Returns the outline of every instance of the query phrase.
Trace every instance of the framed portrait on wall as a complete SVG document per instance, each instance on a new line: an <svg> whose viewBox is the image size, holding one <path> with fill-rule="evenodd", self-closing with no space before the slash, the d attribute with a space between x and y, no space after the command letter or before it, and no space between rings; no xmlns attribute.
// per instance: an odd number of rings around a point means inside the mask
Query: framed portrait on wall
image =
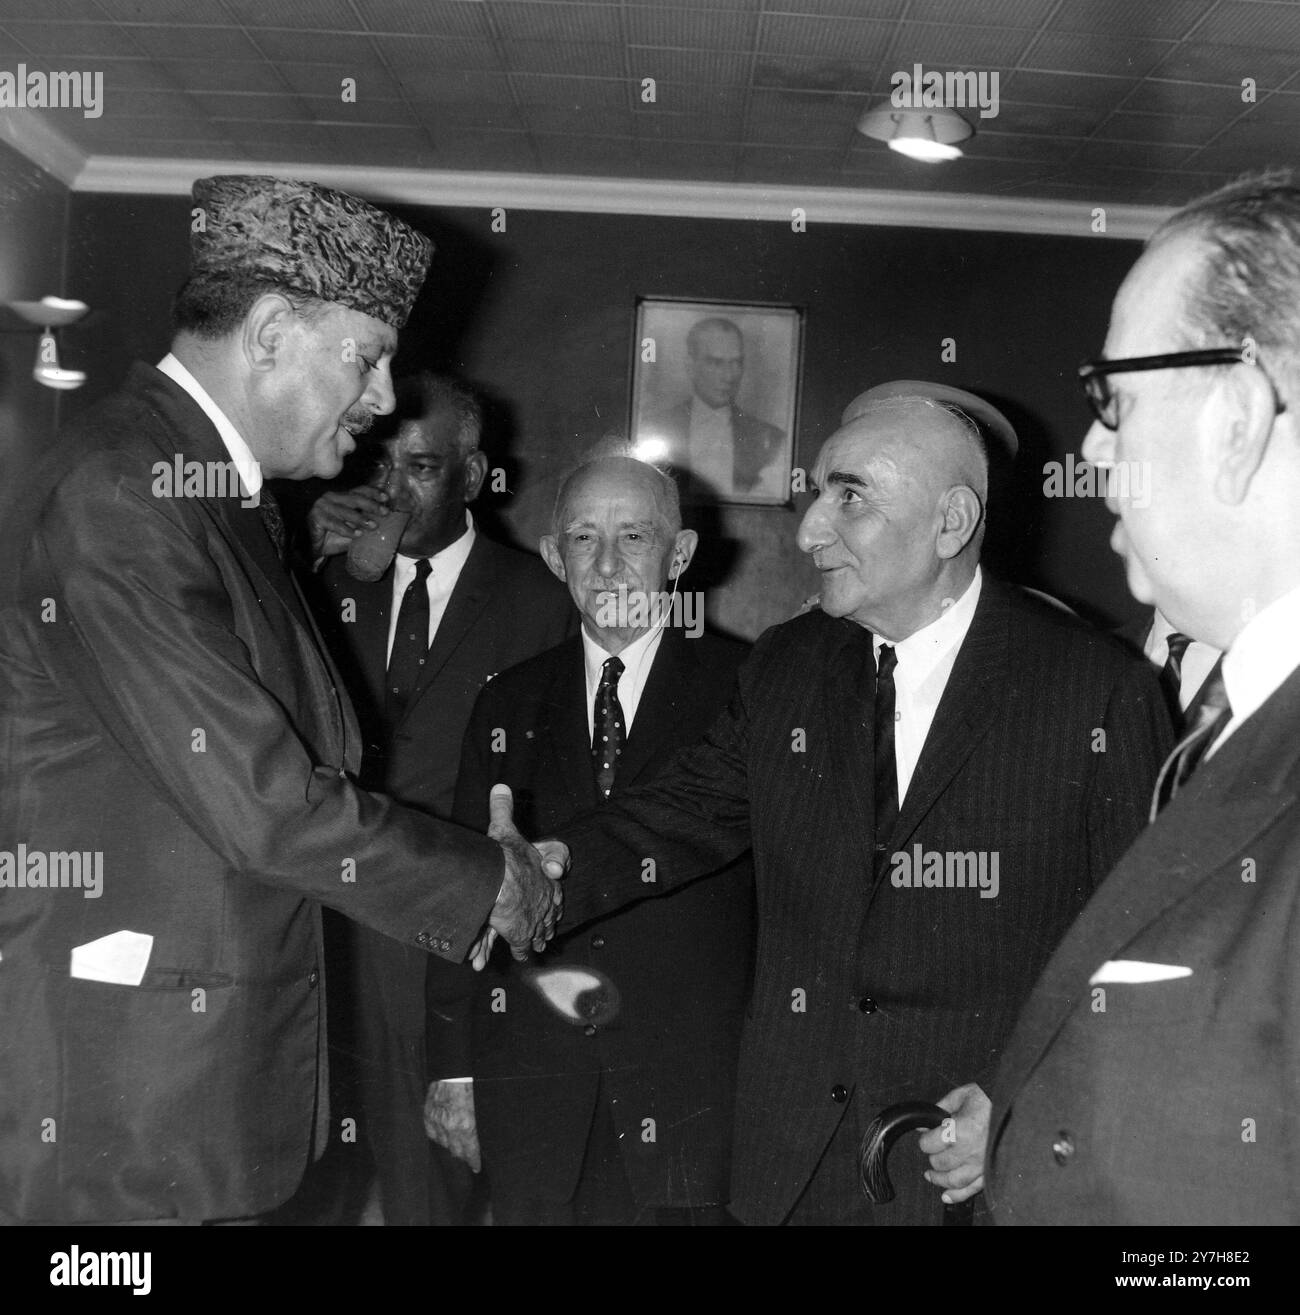
<svg viewBox="0 0 1300 1315"><path fill-rule="evenodd" d="M794 306L643 297L636 304L629 431L638 454L647 460L672 467L679 475L688 500L759 506L789 506L801 363L804 312Z"/></svg>

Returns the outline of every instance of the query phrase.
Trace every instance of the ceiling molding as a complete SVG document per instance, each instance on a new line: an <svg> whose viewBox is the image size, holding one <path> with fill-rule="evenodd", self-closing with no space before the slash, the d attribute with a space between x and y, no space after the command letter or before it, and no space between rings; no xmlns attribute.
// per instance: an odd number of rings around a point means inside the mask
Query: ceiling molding
<svg viewBox="0 0 1300 1315"><path fill-rule="evenodd" d="M217 173L267 173L310 179L363 194L382 202L461 208L493 208L650 216L755 220L790 223L796 207L804 212L808 226L825 223L1093 237L1095 204L1019 197L828 187L774 186L504 173L414 170L231 159L165 159L100 155L90 157L73 182L74 191L155 195L188 195L193 179ZM1174 211L1169 207L1098 203L1105 211L1105 237L1142 240Z"/></svg>
<svg viewBox="0 0 1300 1315"><path fill-rule="evenodd" d="M62 134L52 127L39 111L9 107L0 112L0 138L32 162L66 185L72 186L87 162L87 155L74 145Z"/></svg>

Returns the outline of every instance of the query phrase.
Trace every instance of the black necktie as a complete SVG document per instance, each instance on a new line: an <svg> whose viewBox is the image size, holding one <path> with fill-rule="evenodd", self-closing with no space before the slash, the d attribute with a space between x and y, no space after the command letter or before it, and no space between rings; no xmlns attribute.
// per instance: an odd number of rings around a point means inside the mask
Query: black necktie
<svg viewBox="0 0 1300 1315"><path fill-rule="evenodd" d="M390 723L401 716L418 680L428 653L430 612L427 579L432 569L428 558L421 558L416 563L415 579L409 584L402 597L388 665L385 698L385 710Z"/></svg>
<svg viewBox="0 0 1300 1315"><path fill-rule="evenodd" d="M617 684L625 664L617 657L609 657L604 663L594 702L593 719L592 759L598 787L603 797L609 797L618 763L626 738L625 718L618 699Z"/></svg>
<svg viewBox="0 0 1300 1315"><path fill-rule="evenodd" d="M1154 821L1159 811L1170 802L1184 785L1218 735L1231 719L1231 709L1222 675L1222 657L1211 671L1193 703L1187 710L1185 725L1187 732L1171 753L1162 767L1156 783L1148 819Z"/></svg>
<svg viewBox="0 0 1300 1315"><path fill-rule="evenodd" d="M264 483L260 490L258 506L264 526L279 558L283 563L285 556L286 534L283 516L275 496Z"/></svg>
<svg viewBox="0 0 1300 1315"><path fill-rule="evenodd" d="M899 805L895 743L895 696L894 671L897 661L894 648L882 643L878 654L874 704L875 872L878 876L886 858L886 848L899 812Z"/></svg>
<svg viewBox="0 0 1300 1315"><path fill-rule="evenodd" d="M1167 657L1160 675L1160 679L1175 726L1182 727L1186 726L1182 709L1181 696L1182 664L1185 653L1191 641L1189 637L1178 632L1171 632L1167 639Z"/></svg>

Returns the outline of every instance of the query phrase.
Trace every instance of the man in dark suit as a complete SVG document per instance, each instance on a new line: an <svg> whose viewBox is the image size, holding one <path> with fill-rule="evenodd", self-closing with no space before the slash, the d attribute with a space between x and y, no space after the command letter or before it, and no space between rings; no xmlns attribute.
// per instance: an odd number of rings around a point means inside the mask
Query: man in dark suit
<svg viewBox="0 0 1300 1315"><path fill-rule="evenodd" d="M566 939L536 967L521 970L502 955L478 979L462 968L461 977L474 989L471 1047L446 1076L473 1075L472 1088L447 1082L439 1094L447 1122L460 1106L459 1146L472 1154L472 1118L490 1181L494 1222L508 1224L709 1224L724 1223L737 1049L748 986L753 933L752 868L742 860L718 877L597 921ZM684 608L676 587L696 548L695 531L682 529L676 486L666 475L638 461L608 455L588 462L567 478L557 499L553 533L541 541L547 564L566 585L582 618L582 634L490 681L474 707L457 786L457 819L481 827L490 785L501 780L514 789L519 821L541 834L572 814L655 778L676 749L694 742L726 704L744 646L704 634L697 610ZM595 968L618 991L618 1007L573 1008L564 986L590 977Z"/></svg>
<svg viewBox="0 0 1300 1315"><path fill-rule="evenodd" d="M689 474L686 491L710 495L764 493L780 498L787 490L787 472L775 465L783 450L783 433L776 427L744 412L736 403L744 369L744 338L736 323L723 317L710 317L694 323L687 336L687 360L693 391L691 397L644 425L637 437L661 440L667 448L665 460Z"/></svg>
<svg viewBox="0 0 1300 1315"><path fill-rule="evenodd" d="M360 784L436 817L451 818L461 741L477 694L489 677L555 644L572 631L568 598L539 559L495 543L479 531L469 510L487 474L488 458L480 448L482 410L473 394L450 378L421 373L397 385L397 409L384 425L367 485L321 495L308 516L313 557L329 556L312 596L319 622L358 714L363 740ZM385 1223L407 1225L462 1223L472 1184L470 1169L426 1139L423 1116L429 1068L426 1052L426 970L448 990L456 991L461 968L356 922L344 927L352 1030L359 1063L361 1136L375 1162ZM393 564L378 581L361 582L347 573L343 552L357 535L394 505L411 509ZM392 697L386 677L402 659L402 606L420 611L416 676L407 697ZM419 574L425 596L403 600Z"/></svg>
<svg viewBox="0 0 1300 1315"><path fill-rule="evenodd" d="M18 504L0 643L5 784L0 794L0 1017L0 1220L198 1223L260 1216L288 1198L331 1132L325 1065L320 903L445 958L462 959L490 919L520 953L542 943L557 897L534 851L499 824L500 845L362 790L350 779L360 760L356 720L281 555L283 527L261 479L336 475L357 434L394 405L388 363L429 261L428 239L355 198L319 186L270 178L219 177L195 183L194 274L178 296L173 350L157 368L136 364L124 388L80 418Z"/></svg>
<svg viewBox="0 0 1300 1315"><path fill-rule="evenodd" d="M1108 500L1118 519L1113 538L1135 597L1158 607L1176 629L1225 652L1219 688L1167 767L1155 822L1132 846L1062 942L1025 1007L995 1084L990 1189L997 1222L1103 1224L1298 1224L1296 1096L1300 1077L1300 544L1300 178L1283 174L1242 180L1185 207L1160 228L1118 292L1102 359L1081 369L1096 418L1083 446L1084 458L1104 467L1141 462L1150 474L1151 506L1138 510L1121 497Z"/></svg>
<svg viewBox="0 0 1300 1315"><path fill-rule="evenodd" d="M758 946L754 990L741 1047L731 1197L733 1213L751 1224L939 1222L940 1192L956 1205L979 1190L978 1170L935 1129L896 1168L897 1201L870 1208L857 1182L856 1153L866 1125L881 1108L905 1099L940 1099L962 1134L988 1108L984 1092L1017 1010L1051 948L1144 821L1150 786L1170 734L1158 687L1147 665L1075 619L983 575L978 565L987 487L987 438L1013 446L1011 426L980 398L941 386L906 381L874 389L853 403L818 458L798 543L822 573L821 607L766 632L740 671L736 697L706 736L652 782L559 829L575 856L566 896L567 926L604 916L648 892L640 873L651 863L663 894L752 848L758 899Z"/></svg>

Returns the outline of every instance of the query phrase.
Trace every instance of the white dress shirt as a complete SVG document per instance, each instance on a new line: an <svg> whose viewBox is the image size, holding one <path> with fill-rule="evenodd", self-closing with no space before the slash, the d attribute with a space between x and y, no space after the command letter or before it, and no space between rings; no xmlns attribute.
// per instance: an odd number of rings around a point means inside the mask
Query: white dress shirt
<svg viewBox="0 0 1300 1315"><path fill-rule="evenodd" d="M467 507L466 512L466 531L449 546L428 559L431 569L425 583L429 599L429 619L428 642L431 646L451 595L474 544L476 533L474 521ZM399 552L395 558L392 587L386 661L390 658L402 599L409 585L415 580L418 559Z"/></svg>
<svg viewBox="0 0 1300 1315"><path fill-rule="evenodd" d="M923 749L924 744L960 649L972 621L982 588L982 570L977 567L974 577L964 593L934 621L893 646L897 661L894 672L895 694L895 752L898 781L898 799L901 807ZM878 663L880 646L889 642L876 636L873 643L873 651Z"/></svg>
<svg viewBox="0 0 1300 1315"><path fill-rule="evenodd" d="M1193 640L1187 645L1180 670L1179 704L1184 713L1201 688L1220 655L1219 650L1200 641ZM1161 670L1168 658L1168 637L1175 629L1160 611L1156 610L1144 646L1144 655Z"/></svg>
<svg viewBox="0 0 1300 1315"><path fill-rule="evenodd" d="M230 421L188 369L173 354L169 353L157 364L157 369L169 377L195 401L214 425L240 478L246 497L251 498L259 493L262 483L260 466L245 441Z"/></svg>
<svg viewBox="0 0 1300 1315"><path fill-rule="evenodd" d="M625 648L617 655L625 665L617 686L618 700L623 713L626 733L630 734L637 709L665 628L657 625ZM586 685L586 707L589 743L594 733L594 702L604 662L612 655L588 635L585 622L582 631Z"/></svg>
<svg viewBox="0 0 1300 1315"><path fill-rule="evenodd" d="M1231 709L1231 720L1206 753L1207 758L1217 752L1238 727L1263 705L1300 665L1300 592L1300 587L1277 599L1259 612L1240 632L1224 658L1222 674Z"/></svg>
<svg viewBox="0 0 1300 1315"><path fill-rule="evenodd" d="M693 395L690 406L688 438L688 457L692 474L720 493L730 491L734 482L734 438L731 405L714 408L705 403L697 396Z"/></svg>

